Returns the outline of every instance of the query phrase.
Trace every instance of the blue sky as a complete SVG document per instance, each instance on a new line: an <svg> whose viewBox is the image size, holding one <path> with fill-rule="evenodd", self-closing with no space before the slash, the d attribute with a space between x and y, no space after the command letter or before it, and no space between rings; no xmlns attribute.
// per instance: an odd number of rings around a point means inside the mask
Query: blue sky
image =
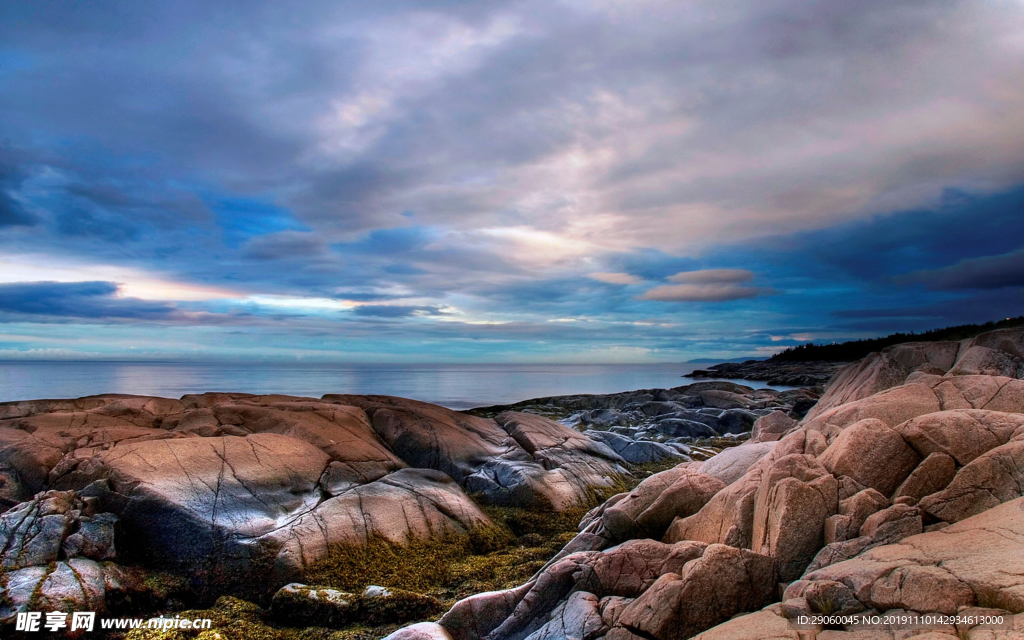
<svg viewBox="0 0 1024 640"><path fill-rule="evenodd" d="M0 9L0 358L293 359L363 362L648 362L769 354L791 344L872 336L1024 314L1024 4L1017 0L910 2L798 0L290 3L6 2Z"/></svg>

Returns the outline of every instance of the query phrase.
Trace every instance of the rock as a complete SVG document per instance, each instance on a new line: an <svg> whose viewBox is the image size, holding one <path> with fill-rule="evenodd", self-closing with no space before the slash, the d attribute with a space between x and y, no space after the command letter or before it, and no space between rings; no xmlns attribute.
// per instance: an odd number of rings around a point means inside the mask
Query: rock
<svg viewBox="0 0 1024 640"><path fill-rule="evenodd" d="M511 615L523 598L534 586L536 581L532 580L522 585L511 589L476 594L459 601L440 618L439 623L455 640L480 640L488 636Z"/></svg>
<svg viewBox="0 0 1024 640"><path fill-rule="evenodd" d="M779 459L768 470L762 479L755 498L752 539L752 551L775 559L781 580L786 581L799 577L821 547L826 519L835 513L838 505L838 483L832 475L811 456L793 454Z"/></svg>
<svg viewBox="0 0 1024 640"><path fill-rule="evenodd" d="M912 419L896 427L896 431L923 457L935 453L942 453L954 458L959 465L965 465L986 452L1009 441L1016 434L1024 434L1024 418L1023 414L971 409L960 409L933 413Z"/></svg>
<svg viewBox="0 0 1024 640"><path fill-rule="evenodd" d="M817 430L833 435L858 421L869 418L874 418L892 427L918 416L938 411L943 408L938 396L932 386L923 382L913 382L877 393L858 400L839 405L826 411L819 411L820 404L803 420L802 425L809 430Z"/></svg>
<svg viewBox="0 0 1024 640"><path fill-rule="evenodd" d="M843 475L848 476L867 486L874 488L884 495L891 495L907 477L920 461L920 457L898 433L878 419L864 419L844 429L820 457L821 464L836 476Z"/></svg>
<svg viewBox="0 0 1024 640"><path fill-rule="evenodd" d="M687 563L681 574L668 573L661 576L646 592L623 609L615 624L641 637L674 640L688 638L727 619L737 613L762 607L772 599L776 581L774 561L769 557L723 545L710 545L700 558Z"/></svg>
<svg viewBox="0 0 1024 640"><path fill-rule="evenodd" d="M386 636L385 640L453 640L452 637L444 627L437 623L431 622L421 622L398 630L391 634Z"/></svg>
<svg viewBox="0 0 1024 640"><path fill-rule="evenodd" d="M576 577L581 574L584 567L589 564L598 556L599 552L581 552L571 554L549 563L536 577L534 582L515 607L511 614L486 637L492 640L500 640L523 637L536 631L542 626L549 615L574 589Z"/></svg>
<svg viewBox="0 0 1024 640"><path fill-rule="evenodd" d="M840 582L851 588L857 599L867 607L881 610L901 608L922 612L954 613L962 606L996 607L1015 612L1024 611L1024 573L1015 569L1024 565L1024 547L1020 544L1024 531L1024 499L1018 498L940 530L908 537L898 543L874 548L852 559L808 573L803 579L812 581L825 580Z"/></svg>
<svg viewBox="0 0 1024 640"><path fill-rule="evenodd" d="M322 499L318 484L330 458L324 452L305 442L287 436L265 433L243 437L195 438L122 443L81 462L92 466L95 476L105 478L112 486L109 508L121 514L121 524L126 538L132 540L131 556L152 566L194 571L207 566L209 560L236 558L239 565L230 570L244 571L258 546L255 539L278 528L315 507Z"/></svg>
<svg viewBox="0 0 1024 640"><path fill-rule="evenodd" d="M633 440L620 435L607 432L590 432L593 438L606 444L627 462L633 464L641 464L669 459L676 459L683 458L684 454L672 447L654 442Z"/></svg>
<svg viewBox="0 0 1024 640"><path fill-rule="evenodd" d="M618 425L624 425L629 423L628 418L621 412L611 409L599 409L592 411L586 411L581 414L581 420L584 424L607 428Z"/></svg>
<svg viewBox="0 0 1024 640"><path fill-rule="evenodd" d="M108 560L112 561L117 559L115 539L115 530L118 519L113 513L102 513L91 517L81 517L78 521L78 531L68 536L64 541L62 546L65 557L84 557L100 561Z"/></svg>
<svg viewBox="0 0 1024 640"><path fill-rule="evenodd" d="M764 610L737 617L712 628L694 637L694 640L800 640L801 636L794 630L786 619L769 610Z"/></svg>
<svg viewBox="0 0 1024 640"><path fill-rule="evenodd" d="M660 420L655 424L655 428L661 433L674 437L701 438L718 437L720 434L711 427L704 423L692 420L675 418L669 418Z"/></svg>
<svg viewBox="0 0 1024 640"><path fill-rule="evenodd" d="M697 513L685 518L678 518L672 522L662 540L669 544L686 540L694 540L709 543L722 543L737 547L749 547L751 544L755 495L761 481L762 471L759 461L739 479L728 485L720 491Z"/></svg>
<svg viewBox="0 0 1024 640"><path fill-rule="evenodd" d="M926 496L944 489L956 474L956 464L953 458L943 453L936 452L928 455L897 489L894 495L894 501L902 499L909 499L909 504L915 504Z"/></svg>
<svg viewBox="0 0 1024 640"><path fill-rule="evenodd" d="M792 583L786 588L783 597L784 601L799 598L805 600L811 613L844 616L860 613L865 610L864 604L857 600L852 590L846 585L840 582L826 580L810 581L799 580Z"/></svg>
<svg viewBox="0 0 1024 640"><path fill-rule="evenodd" d="M865 551L882 545L895 543L907 537L921 533L923 521L919 509L907 505L897 504L877 512L868 517L858 531L848 534L848 539L841 539L826 545L819 551L806 569L808 573L833 564L854 558Z"/></svg>
<svg viewBox="0 0 1024 640"><path fill-rule="evenodd" d="M666 489L644 510L637 516L636 521L640 531L655 539L660 539L674 519L687 517L698 512L709 500L726 485L713 476L697 471L691 471L678 478Z"/></svg>
<svg viewBox="0 0 1024 640"><path fill-rule="evenodd" d="M357 616L359 620L369 625L392 624L425 618L443 611L441 603L434 597L400 589L386 589L371 586L366 589L358 601Z"/></svg>
<svg viewBox="0 0 1024 640"><path fill-rule="evenodd" d="M668 573L681 573L686 563L702 556L707 547L706 543L686 541L670 545L647 539L638 539L629 541L600 553L594 561L584 566L576 582L576 588L601 596L616 596L628 598L636 598L646 591L661 575Z"/></svg>
<svg viewBox="0 0 1024 640"><path fill-rule="evenodd" d="M341 628L354 618L359 599L356 595L327 587L310 586L297 583L291 583L281 588L275 593L271 602L270 613L276 620L291 626L311 626Z"/></svg>
<svg viewBox="0 0 1024 640"><path fill-rule="evenodd" d="M41 493L33 500L21 504L0 516L0 566L7 571L38 565L45 565L57 561L63 544L73 525L76 515L73 510L81 505L74 492L54 492Z"/></svg>
<svg viewBox="0 0 1024 640"><path fill-rule="evenodd" d="M104 569L97 563L89 559L76 558L65 561L53 562L46 566L33 566L5 573L5 602L0 602L0 624L11 622L18 612L37 611L57 612L94 611L100 614L106 613Z"/></svg>
<svg viewBox="0 0 1024 640"><path fill-rule="evenodd" d="M705 378L721 378L766 381L773 385L800 386L817 386L825 383L846 363L818 361L794 362L770 359L762 361L753 360L740 363L723 363L715 365L706 370L698 370L691 372L688 376L696 379Z"/></svg>
<svg viewBox="0 0 1024 640"><path fill-rule="evenodd" d="M758 418L753 425L753 430L750 442L769 442L778 440L783 436L797 427L798 422L782 411L776 410L769 414Z"/></svg>
<svg viewBox="0 0 1024 640"><path fill-rule="evenodd" d="M435 535L464 534L474 526L489 526L489 521L450 478L434 471L403 469L330 498L323 484L331 457L305 440L272 433L259 433L244 437L230 436L123 443L80 460L74 476L83 481L95 477L111 486L103 499L109 509L120 514L120 525L131 546L118 552L146 566L193 573L202 588L227 589L254 597L265 588L300 578L305 567L325 555L334 544L362 544L376 535L400 544Z"/></svg>
<svg viewBox="0 0 1024 640"><path fill-rule="evenodd" d="M286 527L267 532L258 542L261 547L275 552L273 578L279 582L300 578L306 567L324 557L335 546L359 546L372 539L383 539L399 546L417 540L465 534L472 529L493 526L490 520L453 480L439 472L426 469L402 469L385 477L319 503L316 507L290 521Z"/></svg>
<svg viewBox="0 0 1024 640"><path fill-rule="evenodd" d="M734 447L728 448L704 462L702 473L718 479L728 486L744 475L751 466L771 451L774 446L774 442L764 442L762 443L747 443Z"/></svg>
<svg viewBox="0 0 1024 640"><path fill-rule="evenodd" d="M640 403L637 408L644 416L653 417L668 415L672 415L684 410L684 406L674 402L654 401Z"/></svg>
<svg viewBox="0 0 1024 640"><path fill-rule="evenodd" d="M479 461L497 458L509 452L514 442L505 430L493 421L464 414L426 403L385 396L324 395L324 401L358 407L370 414L374 431L386 445L408 464L415 467L436 469L445 473L460 483L466 478L476 472Z"/></svg>
<svg viewBox="0 0 1024 640"><path fill-rule="evenodd" d="M340 628L355 621L373 625L399 623L432 615L442 610L440 602L432 597L397 589L385 589L381 587L369 587L360 595L348 593L328 587L292 583L281 588L275 593L271 603L270 613L276 620L292 626L310 626Z"/></svg>
<svg viewBox="0 0 1024 640"><path fill-rule="evenodd" d="M577 431L545 417L531 414L511 412L500 413L495 420L521 447L545 467L553 467L561 464L585 462L587 456L605 459L613 463L621 463L622 459L608 446L596 441Z"/></svg>
<svg viewBox="0 0 1024 640"><path fill-rule="evenodd" d="M583 591L577 591L572 594L550 614L549 621L539 629L528 636L528 640L562 640L568 638L591 639L602 635L608 628L601 615L600 602L597 596Z"/></svg>
<svg viewBox="0 0 1024 640"><path fill-rule="evenodd" d="M877 353L873 353L861 360L851 364L840 370L831 381L816 407L807 415L807 420L813 419L836 407L866 398L905 383L911 373L918 370L936 370L943 373L953 366L959 347L958 342L921 342L895 345Z"/></svg>
<svg viewBox="0 0 1024 640"><path fill-rule="evenodd" d="M1024 492L1024 437L1019 437L982 455L959 470L946 488L922 499L919 504L922 510L939 519L949 522L956 522L981 513L1002 503L1020 497Z"/></svg>
<svg viewBox="0 0 1024 640"><path fill-rule="evenodd" d="M868 517L860 529L860 536L869 536L876 540L883 540L887 543L895 542L911 535L915 535L922 532L922 519L918 508L901 504L896 504L892 506L877 512Z"/></svg>
<svg viewBox="0 0 1024 640"><path fill-rule="evenodd" d="M698 393L704 406L722 409L730 409L749 408L753 403L743 395L734 392L722 390L709 390Z"/></svg>
<svg viewBox="0 0 1024 640"><path fill-rule="evenodd" d="M743 409L726 409L719 417L719 427L718 431L723 434L737 434L750 432L759 416L753 412Z"/></svg>
<svg viewBox="0 0 1024 640"><path fill-rule="evenodd" d="M868 488L839 503L838 513L849 518L849 526L854 538L858 533L862 525L870 515L890 506L890 501L878 491Z"/></svg>

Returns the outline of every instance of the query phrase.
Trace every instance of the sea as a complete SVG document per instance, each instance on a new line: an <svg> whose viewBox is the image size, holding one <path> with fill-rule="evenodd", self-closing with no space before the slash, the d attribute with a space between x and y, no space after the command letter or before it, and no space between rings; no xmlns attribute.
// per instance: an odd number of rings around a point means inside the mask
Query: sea
<svg viewBox="0 0 1024 640"><path fill-rule="evenodd" d="M456 409L505 404L546 396L577 394L601 394L651 388L670 388L694 382L685 376L697 368L706 368L708 363L644 364L343 364L256 362L232 363L214 362L0 361L0 402L31 399L70 398L107 393L146 395L176 398L186 394L219 391L264 394L270 393L318 397L330 393L393 395L425 401ZM737 381L757 388L768 386L762 382Z"/></svg>

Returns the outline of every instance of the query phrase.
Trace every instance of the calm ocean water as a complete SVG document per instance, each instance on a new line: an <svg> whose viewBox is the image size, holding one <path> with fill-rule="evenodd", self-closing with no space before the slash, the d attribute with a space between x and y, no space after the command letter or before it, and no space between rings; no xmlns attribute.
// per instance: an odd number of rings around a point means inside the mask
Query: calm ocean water
<svg viewBox="0 0 1024 640"><path fill-rule="evenodd" d="M670 388L692 382L680 376L707 365L679 364L611 365L444 364L440 365L359 365L288 363L57 362L0 361L0 401L48 398L69 398L102 393L120 393L172 397L210 391L287 394L318 397L328 393L381 394L419 399L457 409L496 404L505 404L537 397L583 393L608 393L647 388Z"/></svg>

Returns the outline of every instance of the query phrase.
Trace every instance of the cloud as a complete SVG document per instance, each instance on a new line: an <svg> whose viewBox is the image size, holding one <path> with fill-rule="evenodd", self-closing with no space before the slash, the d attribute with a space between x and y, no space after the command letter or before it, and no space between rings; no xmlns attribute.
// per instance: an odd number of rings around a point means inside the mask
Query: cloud
<svg viewBox="0 0 1024 640"><path fill-rule="evenodd" d="M35 223L35 219L24 211L21 205L0 189L0 227L29 226Z"/></svg>
<svg viewBox="0 0 1024 640"><path fill-rule="evenodd" d="M711 269L680 272L667 279L680 284L658 286L642 294L639 299L644 300L678 302L720 302L752 298L770 293L771 290L744 284L753 279L754 274L748 270L736 269Z"/></svg>
<svg viewBox="0 0 1024 640"><path fill-rule="evenodd" d="M0 284L0 313L8 317L37 316L59 318L77 318L95 320L158 320L171 319L177 315L177 308L172 304L128 298L117 298L118 284L111 282L96 281L92 282L36 282Z"/></svg>
<svg viewBox="0 0 1024 640"><path fill-rule="evenodd" d="M278 232L255 237L246 242L244 254L247 258L262 261L294 260L305 261L324 254L328 251L327 244L321 236L311 232L289 231Z"/></svg>
<svg viewBox="0 0 1024 640"><path fill-rule="evenodd" d="M667 278L669 281L678 283L703 285L708 284L735 284L748 281L753 279L754 275L751 271L739 269L710 269L706 270L701 270L680 272Z"/></svg>
<svg viewBox="0 0 1024 640"><path fill-rule="evenodd" d="M4 88L0 142L0 259L32 252L43 262L61 257L85 266L81 279L124 283L119 294L80 294L80 309L125 327L131 314L161 313L131 304L131 284L116 269L134 269L186 287L338 303L320 316L280 326L264 305L244 320L225 314L201 320L274 325L275 341L294 335L361 336L435 354L451 346L421 346L424 331L459 341L458 326L475 339L542 342L553 350L585 334L593 340L656 341L666 349L691 349L691 341L666 325L683 324L745 350L731 335L747 325L814 326L842 306L860 309L926 308L987 284L1011 282L1024 228L1024 131L1024 48L1019 47L1019 9L1014 3L775 0L615 3L330 2L315 0L297 6L254 0L242 11L230 3L166 3L151 13L126 10L124 3L100 0L81 7L41 0L0 4L0 71ZM378 322L373 315L427 313L448 304L474 320L502 325ZM769 305L758 298L769 292L730 270L698 270L706 264L727 264L758 275L781 290ZM735 302L728 318L662 301ZM205 296L193 307L165 291L165 302L186 325L193 309L215 307ZM552 328L551 318L574 318L577 334ZM342 300L391 308L350 313ZM995 297L976 300L977 311L1002 304ZM295 338L295 349L318 348Z"/></svg>
<svg viewBox="0 0 1024 640"><path fill-rule="evenodd" d="M635 285L643 283L644 279L627 273L609 272L597 272L588 274L588 277L595 280L611 284L628 285Z"/></svg>
<svg viewBox="0 0 1024 640"><path fill-rule="evenodd" d="M682 284L684 285L666 285L653 288L640 296L640 300L646 300L676 302L718 302L752 298L765 294L766 290L759 288L734 285L720 285L716 284L702 285Z"/></svg>
<svg viewBox="0 0 1024 640"><path fill-rule="evenodd" d="M954 264L937 269L917 271L900 277L899 281L908 283L919 282L933 289L943 290L994 289L1009 287L1024 287L1024 249L1013 252L960 260Z"/></svg>
<svg viewBox="0 0 1024 640"><path fill-rule="evenodd" d="M444 312L437 307L433 306L378 305L362 305L354 308L353 313L358 316L368 317L391 318L399 318L410 317L420 315L439 315Z"/></svg>

